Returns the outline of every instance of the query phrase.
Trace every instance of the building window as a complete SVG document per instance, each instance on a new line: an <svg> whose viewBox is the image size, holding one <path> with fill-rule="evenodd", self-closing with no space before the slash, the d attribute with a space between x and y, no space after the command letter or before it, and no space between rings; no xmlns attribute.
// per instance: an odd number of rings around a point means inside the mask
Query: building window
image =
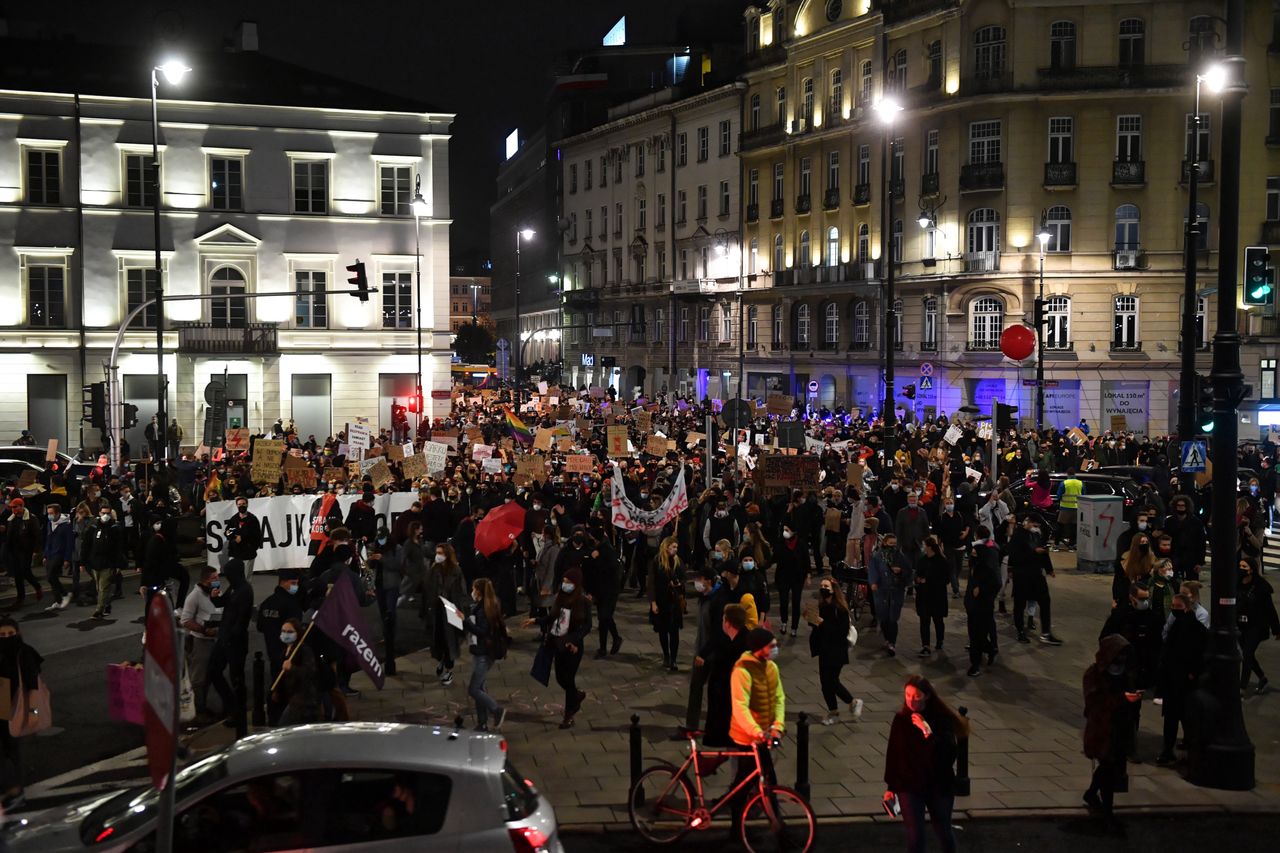
<svg viewBox="0 0 1280 853"><path fill-rule="evenodd" d="M784 166L781 162L774 165L773 180L773 188L772 199L775 201L781 201L784 197Z"/></svg>
<svg viewBox="0 0 1280 853"><path fill-rule="evenodd" d="M592 209L588 208L584 210L584 232L586 239L590 239L593 233L593 213Z"/></svg>
<svg viewBox="0 0 1280 853"><path fill-rule="evenodd" d="M760 125L761 100L758 93L752 95L750 99L749 114L750 129L753 131L759 130Z"/></svg>
<svg viewBox="0 0 1280 853"><path fill-rule="evenodd" d="M1001 120L989 120L970 123L969 158L970 164L975 165L1001 162Z"/></svg>
<svg viewBox="0 0 1280 853"><path fill-rule="evenodd" d="M797 265L801 268L806 268L811 266L810 236L808 230L802 230L799 237Z"/></svg>
<svg viewBox="0 0 1280 853"><path fill-rule="evenodd" d="M1260 359L1261 377L1260 386L1261 390L1260 397L1264 399L1274 399L1276 395L1277 383L1278 363L1276 359Z"/></svg>
<svg viewBox="0 0 1280 853"><path fill-rule="evenodd" d="M999 78L1004 74L1006 59L1006 40L1004 28L999 26L989 26L978 29L974 34L975 58L975 76L979 79L986 80Z"/></svg>
<svg viewBox="0 0 1280 853"><path fill-rule="evenodd" d="M153 269L133 267L125 271L127 315L146 301L154 299L156 294L156 271ZM156 311L153 303L139 313L130 325L130 329L154 329L156 324Z"/></svg>
<svg viewBox="0 0 1280 853"><path fill-rule="evenodd" d="M746 325L747 341L747 346L755 348L758 344L758 306L752 306L748 308Z"/></svg>
<svg viewBox="0 0 1280 853"><path fill-rule="evenodd" d="M1198 16L1190 19L1189 26L1189 36L1186 43L1188 54L1188 64L1193 67L1199 67L1213 52L1218 41L1218 35L1215 28L1214 19L1208 16Z"/></svg>
<svg viewBox="0 0 1280 853"><path fill-rule="evenodd" d="M329 164L328 160L308 160L293 162L294 198L294 212L305 214L327 214Z"/></svg>
<svg viewBox="0 0 1280 853"><path fill-rule="evenodd" d="M243 210L243 168L244 162L242 157L211 157L209 161L210 185L210 207L215 210L234 211Z"/></svg>
<svg viewBox="0 0 1280 853"><path fill-rule="evenodd" d="M1045 301L1044 308L1045 331L1044 336L1046 349L1068 349L1070 345L1070 298L1065 296L1053 296Z"/></svg>
<svg viewBox="0 0 1280 853"><path fill-rule="evenodd" d="M412 328L412 289L411 272L384 272L382 279L382 328Z"/></svg>
<svg viewBox="0 0 1280 853"><path fill-rule="evenodd" d="M800 117L802 123L811 123L813 117L814 105L814 83L812 77L807 77L802 82L802 101Z"/></svg>
<svg viewBox="0 0 1280 853"><path fill-rule="evenodd" d="M868 348L870 343L870 331L871 325L869 304L863 299L855 304L853 314L853 343L856 348Z"/></svg>
<svg viewBox="0 0 1280 853"><path fill-rule="evenodd" d="M593 186L593 166L594 162L590 157L583 161L584 179L584 190L591 190Z"/></svg>
<svg viewBox="0 0 1280 853"><path fill-rule="evenodd" d="M676 154L677 166L680 167L687 165L687 155L688 151L687 138L687 133L682 132L677 135L677 150Z"/></svg>
<svg viewBox="0 0 1280 853"><path fill-rule="evenodd" d="M569 193L574 195L577 191L578 175L578 168L576 164L570 164L569 169ZM383 199L385 207L386 199L385 189ZM385 171L384 173L384 186L385 184ZM384 209L384 215L387 213Z"/></svg>
<svg viewBox="0 0 1280 853"><path fill-rule="evenodd" d="M1196 310L1195 314L1196 332L1195 339L1199 348L1207 348L1209 345L1209 338L1207 322L1208 310L1208 299L1205 297L1198 297L1196 301ZM1270 395L1264 394L1265 397Z"/></svg>
<svg viewBox="0 0 1280 853"><path fill-rule="evenodd" d="M688 264L688 250L682 247L679 251L680 275L680 279L687 280L690 278Z"/></svg>
<svg viewBox="0 0 1280 853"><path fill-rule="evenodd" d="M869 225L865 223L861 223L858 228L858 252L857 259L858 263L864 264L869 262L870 258Z"/></svg>
<svg viewBox="0 0 1280 853"><path fill-rule="evenodd" d="M1140 245L1140 219L1138 206L1131 204L1124 204L1115 209L1115 251L1137 251Z"/></svg>
<svg viewBox="0 0 1280 853"><path fill-rule="evenodd" d="M1124 67L1143 66L1145 59L1145 26L1142 19L1123 19L1119 25L1119 64Z"/></svg>
<svg viewBox="0 0 1280 853"><path fill-rule="evenodd" d="M709 153L709 128L704 126L697 129L697 154L698 162L704 162L708 159Z"/></svg>
<svg viewBox="0 0 1280 853"><path fill-rule="evenodd" d="M665 313L663 308L654 308L654 320L652 330L652 340L655 342L661 342L663 338L665 326Z"/></svg>
<svg viewBox="0 0 1280 853"><path fill-rule="evenodd" d="M759 257L759 242L758 238L754 237L750 239L747 260L749 267L748 272L754 275L758 271Z"/></svg>
<svg viewBox="0 0 1280 853"><path fill-rule="evenodd" d="M637 198L635 207L636 211L636 229L642 231L646 229L646 199L642 198Z"/></svg>
<svg viewBox="0 0 1280 853"><path fill-rule="evenodd" d="M660 244L657 249L657 277L660 281L666 274L666 263L667 257L665 245Z"/></svg>
<svg viewBox="0 0 1280 853"><path fill-rule="evenodd" d="M861 66L861 89L860 104L865 107L870 107L871 103L873 86L873 67L872 62L868 60L863 62Z"/></svg>
<svg viewBox="0 0 1280 853"><path fill-rule="evenodd" d="M890 148L891 152L891 165L890 172L891 182L896 186L901 186L904 178L905 166L905 140L899 137L892 140Z"/></svg>
<svg viewBox="0 0 1280 853"><path fill-rule="evenodd" d="M786 111L787 99L785 87L777 87L775 91L775 101L777 124L782 125L786 119Z"/></svg>
<svg viewBox="0 0 1280 853"><path fill-rule="evenodd" d="M660 192L657 196L657 214L656 227L660 229L665 227L666 219L666 195Z"/></svg>
<svg viewBox="0 0 1280 853"><path fill-rule="evenodd" d="M667 140L666 136L660 136L657 142L656 169L659 174L665 172L666 166Z"/></svg>
<svg viewBox="0 0 1280 853"><path fill-rule="evenodd" d="M773 306L771 311L772 319L772 342L775 348L781 346L783 342L783 330L784 326L783 307L781 303L778 303Z"/></svg>
<svg viewBox="0 0 1280 853"><path fill-rule="evenodd" d="M1268 177L1266 185L1266 220L1270 222L1280 221L1280 177Z"/></svg>
<svg viewBox="0 0 1280 853"><path fill-rule="evenodd" d="M126 207L147 208L153 207L155 203L155 185L151 170L151 154L128 153L124 155L125 171L125 203Z"/></svg>
<svg viewBox="0 0 1280 853"><path fill-rule="evenodd" d="M939 168L939 131L935 129L926 131L926 139L924 163L924 174L929 175L937 175Z"/></svg>
<svg viewBox="0 0 1280 853"><path fill-rule="evenodd" d="M811 193L811 158L807 157L801 157L799 165L799 195L802 197L808 197Z"/></svg>
<svg viewBox="0 0 1280 853"><path fill-rule="evenodd" d="M723 342L729 342L733 340L732 319L732 314L730 306L726 304L721 306L721 333L720 340Z"/></svg>
<svg viewBox="0 0 1280 853"><path fill-rule="evenodd" d="M688 307L682 307L680 313L679 336L679 342L682 343L688 342L689 336L689 326L690 320Z"/></svg>
<svg viewBox="0 0 1280 853"><path fill-rule="evenodd" d="M981 350L993 350L999 348L999 339L1003 329L1004 304L998 297L987 296L976 299L972 304L970 314L970 348Z"/></svg>
<svg viewBox="0 0 1280 853"><path fill-rule="evenodd" d="M829 302L826 306L824 312L823 345L829 348L833 348L838 344L839 338L839 310L836 302Z"/></svg>
<svg viewBox="0 0 1280 853"><path fill-rule="evenodd" d="M1138 297L1125 295L1114 297L1113 341L1113 349L1136 349L1139 343L1138 331L1139 327L1138 308Z"/></svg>
<svg viewBox="0 0 1280 853"><path fill-rule="evenodd" d="M904 307L903 300L899 298L894 300L892 307L894 336L893 344L896 350L903 350L903 323Z"/></svg>
<svg viewBox="0 0 1280 853"><path fill-rule="evenodd" d="M644 143L639 143L634 146L635 166L635 177L640 178L645 177L646 161L646 156L644 147Z"/></svg>
<svg viewBox="0 0 1280 853"><path fill-rule="evenodd" d="M381 165L379 169L380 177L380 213L385 216L408 216L412 214L413 172L412 167L405 165ZM576 191L576 164L571 169L571 191Z"/></svg>
<svg viewBox="0 0 1280 853"><path fill-rule="evenodd" d="M60 265L31 265L26 268L27 280L28 325L33 327L50 328L64 328L66 324L65 291L65 268Z"/></svg>
<svg viewBox="0 0 1280 853"><path fill-rule="evenodd" d="M60 204L60 151L45 149L26 149L26 199L28 204L51 205Z"/></svg>
<svg viewBox="0 0 1280 853"><path fill-rule="evenodd" d="M614 184L620 184L623 179L623 157L624 149L626 148L612 151L614 167Z"/></svg>
<svg viewBox="0 0 1280 853"><path fill-rule="evenodd" d="M1117 117L1117 135L1116 158L1118 162L1142 162L1142 115L1122 115Z"/></svg>
<svg viewBox="0 0 1280 853"><path fill-rule="evenodd" d="M687 195L685 190L681 189L677 191L676 217L675 221L676 225L682 225L686 222L687 206Z"/></svg>
<svg viewBox="0 0 1280 853"><path fill-rule="evenodd" d="M891 246L893 262L900 265L903 261L903 230L904 224L902 219L897 219L893 221L891 232Z"/></svg>
<svg viewBox="0 0 1280 853"><path fill-rule="evenodd" d="M928 297L924 300L923 311L922 340L922 348L931 351L936 351L938 341L937 337L938 325L938 299L934 297Z"/></svg>
<svg viewBox="0 0 1280 853"><path fill-rule="evenodd" d="M1210 115L1206 113L1201 113L1198 128L1194 115L1189 113L1186 117L1186 129L1184 149L1184 159L1189 161L1193 156L1203 163L1211 159L1211 138Z"/></svg>
<svg viewBox="0 0 1280 853"><path fill-rule="evenodd" d="M886 90L892 92L905 92L907 83L907 53L905 49L899 49L890 57L885 84Z"/></svg>
<svg viewBox="0 0 1280 853"><path fill-rule="evenodd" d="M569 215L568 239L570 243L576 243L578 239L577 213L572 211Z"/></svg>
<svg viewBox="0 0 1280 853"><path fill-rule="evenodd" d="M723 157L731 155L731 120L722 120L719 125L719 156Z"/></svg>
<svg viewBox="0 0 1280 853"><path fill-rule="evenodd" d="M698 341L705 342L709 340L710 322L710 312L711 310L709 306L700 306L698 318Z"/></svg>
<svg viewBox="0 0 1280 853"><path fill-rule="evenodd" d="M616 202L614 212L615 221L614 224L614 235L620 237L624 228L623 219L623 206L622 202Z"/></svg>
<svg viewBox="0 0 1280 853"><path fill-rule="evenodd" d="M748 198L747 202L749 206L758 208L759 198L759 170L754 168L749 170L748 177Z"/></svg>
<svg viewBox="0 0 1280 853"><path fill-rule="evenodd" d="M708 204L708 190L707 185L699 185L697 188L697 220L702 221L707 218Z"/></svg>
<svg viewBox="0 0 1280 853"><path fill-rule="evenodd" d="M838 193L840 185L840 159L838 151L832 151L828 153L828 163L827 190Z"/></svg>
<svg viewBox="0 0 1280 853"><path fill-rule="evenodd" d="M602 188L608 186L607 156L602 155L599 162L600 168L600 185Z"/></svg>
<svg viewBox="0 0 1280 853"><path fill-rule="evenodd" d="M972 210L968 217L967 228L967 253L971 256L993 255L1000 251L1000 219L997 211L988 207Z"/></svg>
<svg viewBox="0 0 1280 853"><path fill-rule="evenodd" d="M323 271L296 270L295 275L295 284L299 294L296 298L295 325L300 328L327 328L327 296L325 292L327 280L327 273Z"/></svg>
<svg viewBox="0 0 1280 853"><path fill-rule="evenodd" d="M720 181L719 204L719 216L725 217L730 214L730 181Z"/></svg>
<svg viewBox="0 0 1280 853"><path fill-rule="evenodd" d="M942 43L939 39L929 43L927 51L927 65L928 69L927 88L936 89L941 86L943 78L943 62Z"/></svg>
<svg viewBox="0 0 1280 853"><path fill-rule="evenodd" d="M840 246L839 229L835 226L830 226L827 231L826 264L829 268L837 266L840 260Z"/></svg>
<svg viewBox="0 0 1280 853"><path fill-rule="evenodd" d="M808 347L810 343L810 332L811 324L810 309L808 304L802 303L797 307L796 314L796 344L801 347Z"/></svg>
<svg viewBox="0 0 1280 853"><path fill-rule="evenodd" d="M644 283L647 279L647 256L642 252L634 257L635 276L635 283Z"/></svg>
<svg viewBox="0 0 1280 853"><path fill-rule="evenodd" d="M210 301L210 317L212 326L216 328L245 328L247 321L247 301L244 297L247 291L246 279L239 269L228 266L223 266L214 271L210 279L210 294L218 298Z"/></svg>
<svg viewBox="0 0 1280 853"><path fill-rule="evenodd" d="M1045 224L1049 238L1046 248L1047 253L1065 253L1071 251L1071 213L1068 207L1061 205L1056 205L1048 209L1046 216Z"/></svg>
<svg viewBox="0 0 1280 853"><path fill-rule="evenodd" d="M861 144L858 149L858 172L857 183L860 185L870 185L870 165L871 161L870 146L866 144Z"/></svg>
<svg viewBox="0 0 1280 853"><path fill-rule="evenodd" d="M1055 70L1069 70L1075 68L1076 48L1076 27L1073 21L1056 21L1051 24L1050 31L1050 67Z"/></svg>
<svg viewBox="0 0 1280 853"><path fill-rule="evenodd" d="M773 251L773 268L775 272L785 268L784 240L782 234L776 234L774 238Z"/></svg>
<svg viewBox="0 0 1280 853"><path fill-rule="evenodd" d="M829 80L829 84L831 107L833 114L841 114L843 111L843 82L842 71L839 67L830 71Z"/></svg>
<svg viewBox="0 0 1280 853"><path fill-rule="evenodd" d="M1049 119L1048 134L1048 163L1055 164L1064 164L1073 163L1073 119L1069 117L1053 117Z"/></svg>

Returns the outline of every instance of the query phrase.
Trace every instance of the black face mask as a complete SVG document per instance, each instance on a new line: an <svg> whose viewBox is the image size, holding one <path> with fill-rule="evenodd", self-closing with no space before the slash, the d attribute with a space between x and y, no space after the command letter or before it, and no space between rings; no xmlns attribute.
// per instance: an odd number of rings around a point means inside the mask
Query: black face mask
<svg viewBox="0 0 1280 853"><path fill-rule="evenodd" d="M22 640L18 635L7 637L0 637L0 655L6 655L13 654L20 647Z"/></svg>
<svg viewBox="0 0 1280 853"><path fill-rule="evenodd" d="M248 513L248 511L247 507L239 507L238 509L238 513L243 515Z"/></svg>
<svg viewBox="0 0 1280 853"><path fill-rule="evenodd" d="M821 597L825 599L833 597L833 591L826 589L821 589L820 592Z"/></svg>

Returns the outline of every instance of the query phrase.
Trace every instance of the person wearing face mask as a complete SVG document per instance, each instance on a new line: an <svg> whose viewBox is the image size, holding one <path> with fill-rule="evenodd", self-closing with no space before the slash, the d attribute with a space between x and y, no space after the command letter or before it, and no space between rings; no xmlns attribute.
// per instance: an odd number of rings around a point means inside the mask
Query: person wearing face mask
<svg viewBox="0 0 1280 853"><path fill-rule="evenodd" d="M46 522L43 551L46 574L54 599L48 610L52 611L65 609L79 592L79 571L74 572L73 592L68 592L63 588L60 578L63 572L73 566L74 536L73 526L68 518L62 514L60 505L55 502L46 506Z"/></svg>
<svg viewBox="0 0 1280 853"><path fill-rule="evenodd" d="M1257 650L1262 642L1270 636L1280 639L1280 624L1273 598L1273 590L1269 582L1257 573L1257 564L1250 560L1240 560L1236 618L1239 632L1242 657L1240 690L1243 695L1247 691L1251 674L1255 674L1259 677L1255 691L1259 696L1267 691L1268 679L1257 659Z"/></svg>
<svg viewBox="0 0 1280 853"><path fill-rule="evenodd" d="M91 618L99 621L111 613L111 598L109 590L114 574L124 562L119 530L110 508L104 505L93 524L84 531L81 542L81 552L87 570L92 574L97 590L97 606Z"/></svg>
<svg viewBox="0 0 1280 853"><path fill-rule="evenodd" d="M1134 676L1133 685L1140 690L1149 691L1155 683L1161 653L1163 616L1158 616L1153 609L1149 587L1142 583L1134 583L1130 586L1125 603L1113 610L1099 635L1100 639L1111 634L1119 634L1129 642ZM1133 725L1136 734L1142 706L1135 704L1132 709ZM1136 761L1136 737L1131 737L1129 758Z"/></svg>
<svg viewBox="0 0 1280 853"><path fill-rule="evenodd" d="M784 733L786 698L776 659L780 650L774 635L762 627L747 632L745 643L746 649L734 664L730 680L731 714L729 735L735 746L755 752L755 757L748 755L738 757L736 774L728 789L733 790L759 766L768 784L777 784L768 743ZM739 838L748 788L744 787L731 806L733 826L730 837Z"/></svg>
<svg viewBox="0 0 1280 853"><path fill-rule="evenodd" d="M944 499L941 513L937 523L937 532L941 547L949 566L949 581L953 598L959 598L961 572L970 539L971 528L968 520L957 512L955 500L949 496Z"/></svg>
<svg viewBox="0 0 1280 853"><path fill-rule="evenodd" d="M906 506L896 515L893 527L901 554L908 564L914 565L922 550L924 540L929 534L929 523L924 510L919 503L919 496L913 491L908 494Z"/></svg>
<svg viewBox="0 0 1280 853"><path fill-rule="evenodd" d="M545 616L554 599L555 579L556 567L562 547L559 530L556 525L549 523L543 527L531 581L532 587L530 593L531 607L530 618L538 618Z"/></svg>
<svg viewBox="0 0 1280 853"><path fill-rule="evenodd" d="M76 508L72 525L73 532L72 581L77 606L87 606L96 603L96 589L92 573L87 568L84 554L85 534L96 522L86 508L82 506ZM80 576L83 571L89 582L81 592Z"/></svg>
<svg viewBox="0 0 1280 853"><path fill-rule="evenodd" d="M584 580L584 590L594 605L599 641L596 658L603 658L607 655L616 655L622 646L623 640L618 630L614 615L620 591L618 557L602 526L593 526L592 544L588 558L582 565Z"/></svg>
<svg viewBox="0 0 1280 853"><path fill-rule="evenodd" d="M1085 725L1083 733L1084 755L1096 762L1090 785L1083 796L1083 803L1106 819L1111 819L1115 791L1124 784L1127 770L1126 763L1132 751L1136 726L1136 711L1144 693L1136 685L1134 655L1129 641L1119 634L1105 634L1100 640L1094 663L1085 673L1083 683Z"/></svg>
<svg viewBox="0 0 1280 853"><path fill-rule="evenodd" d="M256 628L262 635L272 681L280 674L280 666L284 658L284 648L279 639L279 635L285 621L289 619L302 619L303 611L299 598L300 572L292 569L283 569L278 572L276 588L259 605L256 616Z"/></svg>
<svg viewBox="0 0 1280 853"><path fill-rule="evenodd" d="M913 574L910 564L901 555L896 536L891 532L883 536L880 544L871 557L868 579L875 606L877 620L883 641L882 648L890 658L896 654L896 642L898 634L898 625L907 587L913 583Z"/></svg>
<svg viewBox="0 0 1280 853"><path fill-rule="evenodd" d="M1128 553L1124 557L1121 571L1113 580L1112 588L1113 606L1117 606L1126 598L1130 586L1136 582L1148 582L1155 567L1156 557L1152 549L1151 538L1146 532L1138 532L1131 539Z"/></svg>
<svg viewBox="0 0 1280 853"><path fill-rule="evenodd" d="M245 665L248 652L248 632L254 613L254 589L245 576L244 562L233 556L223 567L214 602L223 611L209 665L209 680L221 699L223 710L230 718L224 723L229 727L237 726L244 716L246 697ZM224 669L228 671L230 682L223 674Z"/></svg>
<svg viewBox="0 0 1280 853"><path fill-rule="evenodd" d="M714 629L710 620L714 602L713 597L717 576L711 568L705 567L693 571L692 584L696 600L695 638L694 642L695 656L690 672L690 682L685 725L679 729L672 739L684 739L685 732L698 729L698 722L701 716L702 698L707 678L706 657L703 651L709 647Z"/></svg>
<svg viewBox="0 0 1280 853"><path fill-rule="evenodd" d="M935 651L941 652L943 647L945 619L949 609L947 590L951 574L949 561L943 555L943 546L938 537L930 536L924 541L924 554L915 567L915 592L916 610L920 623L921 649L919 657L928 657ZM930 629L932 625L935 643L931 648Z"/></svg>
<svg viewBox="0 0 1280 853"><path fill-rule="evenodd" d="M657 554L651 564L648 582L650 593L650 622L658 636L663 655L663 667L676 673L679 644L679 634L682 627L686 601L685 597L686 565L679 555L678 543L674 537L668 537L661 542Z"/></svg>
<svg viewBox="0 0 1280 853"><path fill-rule="evenodd" d="M859 717L861 706L840 682L841 671L848 663L850 616L848 607L843 593L830 577L824 577L820 583L818 607L806 611L806 620L811 627L810 642L810 654L818 658L819 681L828 712L822 725L829 726L839 722L838 700L846 704L855 720Z"/></svg>
<svg viewBox="0 0 1280 853"><path fill-rule="evenodd" d="M968 722L939 697L933 685L922 675L911 675L905 684L903 705L893 718L885 754L885 803L891 803L897 798L907 838L907 849L913 853L925 850L925 816L927 811L941 851L952 853L958 848L951 822L955 793L955 764L959 738L968 735Z"/></svg>
<svg viewBox="0 0 1280 853"><path fill-rule="evenodd" d="M800 603L803 591L807 585L810 566L809 559L799 536L790 523L783 523L781 530L781 539L774 548L775 572L775 584L778 591L781 623L777 634L784 637L790 624L792 637L797 635L798 624L801 620Z"/></svg>
<svg viewBox="0 0 1280 853"><path fill-rule="evenodd" d="M979 524L972 547L969 576L964 601L968 622L970 667L966 674L971 678L981 674L982 656L986 655L988 665L993 665L998 655L998 646L995 619L995 605L1000 583L999 564L1000 556L988 528Z"/></svg>
<svg viewBox="0 0 1280 853"><path fill-rule="evenodd" d="M709 628L707 641L699 651L707 689L707 709L703 741L707 747L731 747L730 729L732 713L731 678L736 663L746 650L747 614L741 605L731 602L715 612ZM701 711L691 694L684 731L697 730ZM714 598L727 587L727 581L722 583Z"/></svg>
<svg viewBox="0 0 1280 853"><path fill-rule="evenodd" d="M1204 563L1206 554L1207 534L1190 498L1185 495L1178 495L1171 501L1172 513L1165 521L1161 529L1171 537L1173 548L1173 559L1175 572L1179 578L1198 580L1200 570Z"/></svg>
<svg viewBox="0 0 1280 853"><path fill-rule="evenodd" d="M290 617L282 622L277 638L283 657L280 667L280 680L271 694L272 705L281 709L276 725L289 726L318 722L320 718L320 708L318 664L315 654L304 639L304 631L301 617Z"/></svg>
<svg viewBox="0 0 1280 853"><path fill-rule="evenodd" d="M207 706L207 697L209 685L208 668L218 630L219 610L212 597L217 591L219 586L218 569L206 565L201 571L198 582L184 601L179 616L179 624L184 630L186 638L188 670L193 690L197 722L208 722L210 718ZM277 667L272 673L273 678L279 672Z"/></svg>
<svg viewBox="0 0 1280 853"><path fill-rule="evenodd" d="M15 497L8 502L6 511L0 513L0 531L4 536L4 547L0 549L3 555L8 573L15 581L18 594L13 609L20 609L25 603L26 585L30 584L35 591L37 601L43 600L43 591L35 577L32 568L34 553L40 539L40 521L27 507L23 498Z"/></svg>
<svg viewBox="0 0 1280 853"><path fill-rule="evenodd" d="M469 639L469 646L473 667L468 692L475 704L477 717L476 731L490 732L489 719L493 718L492 730L500 731L507 713L487 692L486 678L495 662L505 658L509 640L501 609L492 582L485 577L473 582L471 590L472 605L463 623Z"/></svg>
<svg viewBox="0 0 1280 853"><path fill-rule="evenodd" d="M542 642L550 646L556 681L565 693L564 715L559 727L565 729L571 728L586 696L585 691L578 690L576 677L583 655L583 645L592 628L591 606L582 589L582 571L575 567L566 571L559 586L559 590L547 616L541 619L526 620L525 627L540 625L543 632Z"/></svg>
<svg viewBox="0 0 1280 853"><path fill-rule="evenodd" d="M566 573L571 569L576 568L583 572L585 562L589 559L589 543L585 526L580 524L573 527L567 541L561 549L556 563L553 589L557 588Z"/></svg>
<svg viewBox="0 0 1280 853"><path fill-rule="evenodd" d="M1194 604L1189 596L1180 593L1174 597L1162 649L1156 686L1156 696L1162 700L1163 732L1163 748L1156 762L1162 766L1172 765L1176 759L1174 751L1179 725L1184 719L1187 698L1195 687L1202 671L1209 638L1208 629L1197 620L1194 611Z"/></svg>
<svg viewBox="0 0 1280 853"><path fill-rule="evenodd" d="M371 485L366 485L362 490L361 495L349 508L343 525L351 532L353 545L358 555L365 555L369 546L373 541L377 533L377 520L374 508L375 492Z"/></svg>
<svg viewBox="0 0 1280 853"><path fill-rule="evenodd" d="M1043 533L1039 519L1033 515L1015 530L1008 547L1010 573L1013 579L1014 603L1014 624L1019 643L1030 643L1026 630L1035 631L1034 617L1023 622L1029 602L1038 602L1042 630L1039 635L1040 641L1047 645L1061 645L1061 641L1052 633L1051 602L1046 576L1053 577L1054 570L1050 559L1047 538Z"/></svg>
<svg viewBox="0 0 1280 853"><path fill-rule="evenodd" d="M249 511L247 498L240 497L236 498L236 513L227 523L224 531L228 545L227 550L228 556L242 561L247 574L252 574L254 561L262 545L262 531L260 519Z"/></svg>
<svg viewBox="0 0 1280 853"><path fill-rule="evenodd" d="M722 497L714 505L714 509L705 522L701 530L701 538L706 552L710 552L719 540L727 540L731 543L735 544L741 541L741 533L737 520L732 517L728 510L727 503Z"/></svg>
<svg viewBox="0 0 1280 853"><path fill-rule="evenodd" d="M42 655L23 641L18 624L10 617L0 617L0 677L7 680L11 708L19 689L29 692L38 689L43 661ZM9 724L0 725L0 804L6 811L23 805L24 780L18 741L10 732Z"/></svg>
<svg viewBox="0 0 1280 853"><path fill-rule="evenodd" d="M425 627L426 635L429 639L432 657L437 661L436 673L442 686L449 686L453 680L453 668L460 654L461 632L448 623L441 597L445 598L465 614L469 608L470 599L465 581L452 546L446 542L437 545L433 563L428 569L424 593L428 615Z"/></svg>
<svg viewBox="0 0 1280 853"><path fill-rule="evenodd" d="M151 536L148 540L142 567L140 593L143 597L144 603L143 615L137 621L141 624L146 622L146 615L152 596L158 591L164 588L168 580L181 571L185 573L179 562L176 547L164 529L162 522L156 521ZM188 590L184 589L179 592L178 600L184 600Z"/></svg>

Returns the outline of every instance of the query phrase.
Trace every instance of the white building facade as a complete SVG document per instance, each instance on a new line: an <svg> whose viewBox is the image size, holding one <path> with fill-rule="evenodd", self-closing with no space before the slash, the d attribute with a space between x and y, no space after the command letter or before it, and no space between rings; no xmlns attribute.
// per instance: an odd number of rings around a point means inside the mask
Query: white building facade
<svg viewBox="0 0 1280 853"><path fill-rule="evenodd" d="M161 244L165 299L164 359L170 416L185 429L184 446L200 445L205 414L204 388L212 376L228 378L229 424L264 430L280 417L322 440L359 416L389 427L391 399L406 403L415 390L420 356L428 414L444 415L449 405L448 172L449 114L342 104L324 107L189 101L160 83ZM42 91L0 90L0 376L0 442L29 427L39 442L57 437L64 448L100 447L99 433L82 424L82 386L105 379L103 368L118 328L154 285L153 189L147 175L152 150L149 99ZM138 406L139 425L126 435L137 453L145 424L156 409L155 312L146 310L126 332L119 366L124 400ZM366 303L342 293L255 298L272 292L350 290L346 266L362 260L374 293ZM419 220L416 240L412 201L417 180L431 213ZM181 301L194 294L221 296L213 300Z"/></svg>

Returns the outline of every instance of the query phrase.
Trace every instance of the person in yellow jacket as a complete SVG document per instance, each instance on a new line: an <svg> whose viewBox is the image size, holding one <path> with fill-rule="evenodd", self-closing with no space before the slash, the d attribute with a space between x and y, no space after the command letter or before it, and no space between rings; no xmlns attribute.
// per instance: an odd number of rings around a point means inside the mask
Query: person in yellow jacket
<svg viewBox="0 0 1280 853"><path fill-rule="evenodd" d="M730 688L731 706L730 737L739 747L751 749L756 755L767 784L777 784L768 743L784 732L785 696L779 670L775 660L779 652L777 640L768 629L756 628L746 633L746 650L734 666L731 676ZM738 837L743 811L752 792L752 786L748 785L736 796L731 811L733 823L732 839ZM756 769L756 759L749 755L738 757L736 775L730 786L731 791Z"/></svg>
<svg viewBox="0 0 1280 853"><path fill-rule="evenodd" d="M1060 500L1058 522L1058 537L1067 550L1074 550L1076 546L1077 530L1077 513L1080 495L1083 491L1083 482L1077 477L1075 468L1068 469L1066 478L1059 488L1058 495Z"/></svg>

